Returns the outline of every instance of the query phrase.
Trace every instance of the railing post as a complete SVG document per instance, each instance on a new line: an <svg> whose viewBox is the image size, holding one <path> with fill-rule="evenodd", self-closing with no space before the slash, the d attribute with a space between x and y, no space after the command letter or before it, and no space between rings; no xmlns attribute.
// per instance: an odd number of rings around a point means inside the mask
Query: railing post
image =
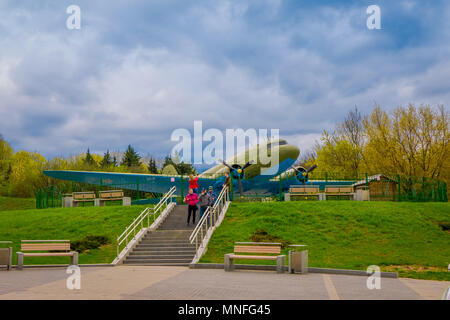
<svg viewBox="0 0 450 320"><path fill-rule="evenodd" d="M135 200L139 201L140 199L139 183L139 178L137 178L137 179L136 183L137 182L136 186L137 194L137 199Z"/></svg>
<svg viewBox="0 0 450 320"><path fill-rule="evenodd" d="M180 180L181 184L180 185L180 189L181 199L183 199L184 195L184 188L183 183L184 185L183 180L183 175L181 175L181 179Z"/></svg>

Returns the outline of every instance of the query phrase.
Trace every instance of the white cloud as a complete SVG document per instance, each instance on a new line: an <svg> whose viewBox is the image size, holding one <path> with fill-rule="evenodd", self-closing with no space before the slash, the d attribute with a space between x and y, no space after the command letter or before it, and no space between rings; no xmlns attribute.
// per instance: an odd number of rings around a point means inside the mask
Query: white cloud
<svg viewBox="0 0 450 320"><path fill-rule="evenodd" d="M102 8L86 3L80 5L85 18L81 32L65 30L64 11L60 18L52 4L38 10L16 9L0 15L0 81L0 132L13 143L13 147L39 151L46 155L73 154L90 148L94 150L119 150L131 143L144 154L166 154L171 150L170 134L174 128L192 128L194 120L203 120L204 128L276 128L291 143L299 145L301 150L310 149L324 128L329 129L355 105L367 113L376 101L387 109L413 102L419 103L448 104L450 64L446 61L450 51L449 43L437 39L449 31L437 28L435 38L420 46L398 45L402 38L385 29L381 32L370 32L365 27L364 10L357 6L338 7L322 6L290 11L283 7L284 2L267 0L263 3L222 1L201 3L193 7L182 1L183 13L177 14L176 4L163 1L136 5L138 9L124 8L117 4ZM427 7L426 21L437 15L450 16L450 5L439 12ZM408 0L400 4L408 7Z"/></svg>

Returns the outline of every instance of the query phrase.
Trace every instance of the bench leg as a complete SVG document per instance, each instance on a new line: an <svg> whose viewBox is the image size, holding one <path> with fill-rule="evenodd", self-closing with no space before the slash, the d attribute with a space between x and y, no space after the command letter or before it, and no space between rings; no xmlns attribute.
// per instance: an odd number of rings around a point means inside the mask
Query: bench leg
<svg viewBox="0 0 450 320"><path fill-rule="evenodd" d="M9 263L7 267L7 269L9 272L12 268L12 247L9 247Z"/></svg>
<svg viewBox="0 0 450 320"><path fill-rule="evenodd" d="M224 259L224 270L227 271L233 271L234 269L234 261L231 257L231 254L225 254Z"/></svg>
<svg viewBox="0 0 450 320"><path fill-rule="evenodd" d="M17 266L18 270L23 270L23 265L24 257L22 252L17 252L18 261L18 265Z"/></svg>
<svg viewBox="0 0 450 320"><path fill-rule="evenodd" d="M284 273L285 257L285 255L279 255L281 256L277 256L277 269L276 267L277 273Z"/></svg>
<svg viewBox="0 0 450 320"><path fill-rule="evenodd" d="M73 252L73 256L71 258L71 265L78 265L78 252Z"/></svg>

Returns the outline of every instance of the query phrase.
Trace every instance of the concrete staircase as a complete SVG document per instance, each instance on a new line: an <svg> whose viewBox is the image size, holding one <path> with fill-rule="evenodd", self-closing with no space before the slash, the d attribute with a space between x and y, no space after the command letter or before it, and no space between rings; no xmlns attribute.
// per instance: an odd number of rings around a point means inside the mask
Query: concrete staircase
<svg viewBox="0 0 450 320"><path fill-rule="evenodd" d="M146 234L126 258L124 264L169 266L187 266L191 262L195 255L195 245L189 244L189 238L194 228L191 222L190 226L186 226L187 212L187 205L177 205L159 227L157 231L151 231Z"/></svg>

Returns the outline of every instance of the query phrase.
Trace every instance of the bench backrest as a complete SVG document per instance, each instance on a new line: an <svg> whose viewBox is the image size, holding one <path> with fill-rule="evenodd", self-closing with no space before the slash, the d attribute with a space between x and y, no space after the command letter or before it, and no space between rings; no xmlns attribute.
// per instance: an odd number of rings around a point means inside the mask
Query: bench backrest
<svg viewBox="0 0 450 320"><path fill-rule="evenodd" d="M267 244L261 243L239 244L239 243L234 246L234 253L251 253L272 254L279 254L281 251L281 245L279 244Z"/></svg>
<svg viewBox="0 0 450 320"><path fill-rule="evenodd" d="M353 191L353 187L340 187L340 192L343 193L352 193Z"/></svg>
<svg viewBox="0 0 450 320"><path fill-rule="evenodd" d="M319 191L319 187L312 186L298 186L296 187L290 187L290 193L301 193L305 194L318 193Z"/></svg>
<svg viewBox="0 0 450 320"><path fill-rule="evenodd" d="M349 186L335 186L331 187L326 187L325 190L326 193L352 193L353 191L353 187Z"/></svg>
<svg viewBox="0 0 450 320"><path fill-rule="evenodd" d="M94 200L95 198L95 192L74 192L72 195L73 199L76 200Z"/></svg>
<svg viewBox="0 0 450 320"><path fill-rule="evenodd" d="M66 241L67 240L55 241L49 242L49 240L44 240L40 241L22 241L21 246L21 250L24 251L70 251L70 242Z"/></svg>
<svg viewBox="0 0 450 320"><path fill-rule="evenodd" d="M110 190L106 191L100 191L99 194L99 198L105 199L114 198L123 198L124 196L124 192L121 190Z"/></svg>

